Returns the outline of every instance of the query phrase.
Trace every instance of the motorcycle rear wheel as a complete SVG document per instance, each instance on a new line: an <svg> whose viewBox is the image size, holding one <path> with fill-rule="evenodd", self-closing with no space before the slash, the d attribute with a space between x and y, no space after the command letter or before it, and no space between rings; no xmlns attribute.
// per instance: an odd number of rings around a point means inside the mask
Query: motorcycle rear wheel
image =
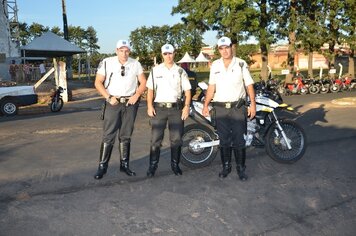
<svg viewBox="0 0 356 236"><path fill-rule="evenodd" d="M53 99L50 105L50 108L52 112L57 112L61 110L63 106L63 99L61 98L57 98L59 99Z"/></svg>
<svg viewBox="0 0 356 236"><path fill-rule="evenodd" d="M218 149L218 145L215 146L199 148L194 147L194 144L198 144L204 142L208 142L213 141L215 136L214 132L205 125L195 124L190 124L184 128L184 133L182 139L183 142L181 156L181 160L182 164L188 167L193 168L199 168L207 166L213 161L216 156Z"/></svg>
<svg viewBox="0 0 356 236"><path fill-rule="evenodd" d="M319 86L315 85L311 85L309 88L309 93L312 94L317 94L321 91L320 90Z"/></svg>
<svg viewBox="0 0 356 236"><path fill-rule="evenodd" d="M304 87L303 86L300 90L300 94L302 95L306 95L308 93L308 89Z"/></svg>
<svg viewBox="0 0 356 236"><path fill-rule="evenodd" d="M295 122L291 120L279 120L280 124L286 135L292 147L291 151L288 149L284 139L280 131L275 123L270 127L265 138L265 146L267 154L274 160L277 162L285 164L290 164L294 163L303 157L304 153L305 153L307 144L306 140L306 136L304 130Z"/></svg>

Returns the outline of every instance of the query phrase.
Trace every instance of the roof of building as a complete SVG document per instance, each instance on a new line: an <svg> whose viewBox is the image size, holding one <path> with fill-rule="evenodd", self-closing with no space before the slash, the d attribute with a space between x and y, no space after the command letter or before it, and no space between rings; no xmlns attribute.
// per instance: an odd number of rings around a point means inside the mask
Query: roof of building
<svg viewBox="0 0 356 236"><path fill-rule="evenodd" d="M19 48L23 51L24 57L55 57L68 56L80 53L85 53L85 50L82 49L66 40L59 36L51 32L47 32L42 35L36 38L28 44Z"/></svg>

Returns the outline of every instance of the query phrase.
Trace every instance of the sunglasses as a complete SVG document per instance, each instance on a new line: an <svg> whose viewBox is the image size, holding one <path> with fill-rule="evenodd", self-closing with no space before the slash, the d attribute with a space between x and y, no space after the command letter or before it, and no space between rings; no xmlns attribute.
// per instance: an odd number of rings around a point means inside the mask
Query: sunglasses
<svg viewBox="0 0 356 236"><path fill-rule="evenodd" d="M121 76L125 76L125 67L123 66L121 66Z"/></svg>
<svg viewBox="0 0 356 236"><path fill-rule="evenodd" d="M163 53L163 55L171 55L173 53Z"/></svg>

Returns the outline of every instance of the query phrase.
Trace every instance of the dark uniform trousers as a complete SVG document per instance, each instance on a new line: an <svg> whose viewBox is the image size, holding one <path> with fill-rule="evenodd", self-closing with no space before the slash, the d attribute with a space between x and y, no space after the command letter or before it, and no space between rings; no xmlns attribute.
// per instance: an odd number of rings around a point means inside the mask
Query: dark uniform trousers
<svg viewBox="0 0 356 236"><path fill-rule="evenodd" d="M133 132L134 127L134 123L136 118L139 102L133 105L119 104L114 106L107 104L105 112L105 117L103 123L103 143L114 144L117 133L119 131L118 138L121 143L127 143L131 141L131 136Z"/></svg>
<svg viewBox="0 0 356 236"><path fill-rule="evenodd" d="M155 106L156 115L150 119L151 131L151 140L149 170L148 168L147 175L149 177L153 177L157 168L159 160L161 143L164 137L164 132L168 121L169 137L170 137L171 159L171 168L175 175L182 175L182 171L179 166L180 158L181 154L182 138L184 126L184 122L181 118L181 107L174 103L174 107L165 107Z"/></svg>
<svg viewBox="0 0 356 236"><path fill-rule="evenodd" d="M231 147L240 149L245 147L245 141L243 136L246 132L247 125L246 120L246 109L243 105L240 108L234 107L228 109L223 107L215 106L216 112L216 126L220 139L220 147Z"/></svg>
<svg viewBox="0 0 356 236"><path fill-rule="evenodd" d="M94 176L95 179L100 179L106 174L116 136L118 132L119 143L120 163L120 171L125 173L130 176L137 175L133 171L129 169L130 149L131 136L133 132L134 124L139 104L138 101L136 104L126 106L125 102L114 106L107 103L106 106L103 124L103 136L100 151L99 162L99 166L97 172Z"/></svg>
<svg viewBox="0 0 356 236"><path fill-rule="evenodd" d="M160 107L155 107L156 112L156 116L152 117L150 121L151 127L152 127L151 132L151 146L153 147L160 148L162 141L164 137L164 131L168 121L168 126L170 138L170 146L174 148L182 145L182 141L181 139L183 134L184 124L183 120L181 118L181 109L174 107L170 108Z"/></svg>
<svg viewBox="0 0 356 236"><path fill-rule="evenodd" d="M247 118L247 111L245 106L238 107L233 105L230 109L222 106L214 106L216 110L216 126L220 139L220 152L223 169L219 174L220 177L225 178L231 171L231 160L232 150L234 153L237 166L236 167L239 178L243 181L247 180L247 176L245 173L245 168L246 152L244 134L246 133L247 125L246 116Z"/></svg>

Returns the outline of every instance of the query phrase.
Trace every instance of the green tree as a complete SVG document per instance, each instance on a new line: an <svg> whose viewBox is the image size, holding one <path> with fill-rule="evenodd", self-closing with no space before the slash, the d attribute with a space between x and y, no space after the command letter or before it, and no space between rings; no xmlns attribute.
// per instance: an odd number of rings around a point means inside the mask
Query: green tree
<svg viewBox="0 0 356 236"><path fill-rule="evenodd" d="M29 36L30 34L29 40L31 41L35 38L41 36L44 32L48 32L49 31L49 27L46 27L38 23L32 23L28 28Z"/></svg>
<svg viewBox="0 0 356 236"><path fill-rule="evenodd" d="M255 0L255 4L258 10L257 14L258 20L252 25L247 29L253 33L253 34L259 42L261 53L262 61L261 74L261 78L265 80L268 78L268 57L269 49L270 45L276 41L275 32L275 28L272 26L275 21L275 17L274 13L273 8L270 7L271 5L269 1L265 0Z"/></svg>
<svg viewBox="0 0 356 236"><path fill-rule="evenodd" d="M100 48L100 46L98 44L98 40L97 33L94 28L95 27L90 26L85 30L85 34L84 38L87 42L87 46L86 50L91 54L98 52L98 51Z"/></svg>
<svg viewBox="0 0 356 236"><path fill-rule="evenodd" d="M129 38L132 43L132 56L136 57L140 57L140 61L143 66L148 67L154 64L154 58L160 55L160 49L165 43L170 42L169 32L171 28L167 25L159 27L160 26L153 26L149 28L145 27L142 27L132 31Z"/></svg>
<svg viewBox="0 0 356 236"><path fill-rule="evenodd" d="M241 44L236 48L236 52L239 57L245 60L249 65L254 63L255 61L252 60L251 56L259 51L259 46L255 44Z"/></svg>
<svg viewBox="0 0 356 236"><path fill-rule="evenodd" d="M59 36L63 37L63 33L59 27L57 26L53 26L55 27L52 27L50 31L55 34Z"/></svg>
<svg viewBox="0 0 356 236"><path fill-rule="evenodd" d="M263 0L228 1L198 0L180 0L177 6L173 7L172 14L179 13L185 15L182 19L185 24L190 28L196 28L203 32L210 30L216 30L219 36L224 35L230 37L234 45L241 41L246 40L248 37L253 36L258 39L262 56L262 69L261 74L263 79L267 79L268 51L269 45L275 41L274 19L274 15L270 7L269 1Z"/></svg>
<svg viewBox="0 0 356 236"><path fill-rule="evenodd" d="M139 59L142 65L146 65L145 66L154 64L153 63L153 59L154 55L151 55L152 49L152 41L150 38L150 29L146 27L143 27L136 29L130 33L130 39L133 45L132 46L133 49L132 56L137 57L137 56L141 57Z"/></svg>
<svg viewBox="0 0 356 236"><path fill-rule="evenodd" d="M337 0L329 1L325 0L324 3L324 7L327 17L325 24L326 22L326 29L328 33L326 35L325 39L329 46L329 50L326 54L329 60L329 66L335 64L336 53L335 46L340 43L342 23L342 20L344 16L344 9L345 11L344 4L345 0ZM356 14L355 11L354 14Z"/></svg>
<svg viewBox="0 0 356 236"><path fill-rule="evenodd" d="M294 70L295 64L296 42L296 34L298 23L298 0L291 0L287 1L283 0L270 0L271 10L274 14L274 19L276 26L276 37L283 40L287 38L288 40L288 55L286 63L287 68L291 73L286 76L286 81L291 82L292 78L292 74Z"/></svg>
<svg viewBox="0 0 356 236"><path fill-rule="evenodd" d="M326 31L325 24L326 17L322 0L312 0L307 2L301 2L299 6L299 12L297 34L297 41L300 47L304 52L308 54L308 74L312 76L313 63L312 65L313 52L318 51L320 52L320 49L325 42L327 33Z"/></svg>
<svg viewBox="0 0 356 236"><path fill-rule="evenodd" d="M247 39L249 35L245 32L249 32L248 28L255 26L257 21L256 17L256 11L251 0L243 1L233 0L235 1L227 0L220 1L208 0L179 0L177 6L173 7L172 14L176 14L179 13L185 15L181 20L187 25L188 29L196 29L202 32L202 33L211 30L217 31L219 36L224 35L231 38L234 44Z"/></svg>
<svg viewBox="0 0 356 236"><path fill-rule="evenodd" d="M175 47L176 51L176 58L179 58L183 56L186 51L193 55L198 55L202 46L202 37L200 31L196 30L189 30L185 25L181 24L177 24L172 26L164 25L160 27L158 26L153 26L149 28L145 27L138 28L131 32L130 39L133 45L132 56L139 56L141 64L147 67L152 66L155 57L158 63L162 61L161 54L161 48L164 44L169 43Z"/></svg>
<svg viewBox="0 0 356 236"><path fill-rule="evenodd" d="M86 39L85 41L86 30L79 26L75 26L69 25L68 28L68 40L73 43L82 48L86 48L87 44Z"/></svg>
<svg viewBox="0 0 356 236"><path fill-rule="evenodd" d="M348 74L350 74L354 79L355 75L355 63L354 58L356 46L356 13L355 15L356 9L356 2L353 0L347 0L345 1L344 10L344 17L342 26L342 34L341 36L343 40L350 48L348 52L349 60Z"/></svg>
<svg viewBox="0 0 356 236"><path fill-rule="evenodd" d="M29 25L28 27L27 23L21 22L19 22L19 31L20 45L22 46L28 44L30 42L30 38L31 36L29 32Z"/></svg>

